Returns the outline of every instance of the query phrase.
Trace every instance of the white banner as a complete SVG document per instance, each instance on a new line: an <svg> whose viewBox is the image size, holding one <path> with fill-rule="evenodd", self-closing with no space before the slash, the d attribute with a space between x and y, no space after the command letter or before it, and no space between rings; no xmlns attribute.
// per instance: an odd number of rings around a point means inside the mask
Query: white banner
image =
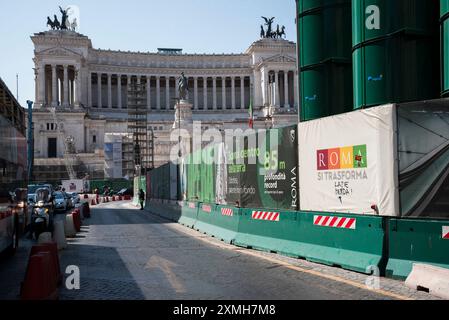
<svg viewBox="0 0 449 320"><path fill-rule="evenodd" d="M362 214L379 214L385 216L399 216L398 178L396 156L396 136L395 131L396 123L395 106L387 105L307 122L299 123L299 170L300 192L300 209L304 211L331 212L340 212Z"/></svg>

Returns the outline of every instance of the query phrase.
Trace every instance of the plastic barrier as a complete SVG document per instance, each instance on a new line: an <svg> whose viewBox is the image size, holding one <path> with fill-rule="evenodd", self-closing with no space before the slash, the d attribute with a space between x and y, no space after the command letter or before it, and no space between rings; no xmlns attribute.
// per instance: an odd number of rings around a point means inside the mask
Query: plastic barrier
<svg viewBox="0 0 449 320"><path fill-rule="evenodd" d="M76 232L74 223L74 219L72 214L68 214L67 213L65 222L64 227L65 236L69 238L75 237L77 232Z"/></svg>
<svg viewBox="0 0 449 320"><path fill-rule="evenodd" d="M215 205L216 204L200 204L198 212L198 220L194 226L195 229L202 232L220 239L228 243L233 243L237 236L240 216L240 209L235 207Z"/></svg>
<svg viewBox="0 0 449 320"><path fill-rule="evenodd" d="M43 252L50 252L53 268L54 279L57 286L61 285L63 277L62 276L59 259L58 252L57 244L53 242L48 242L50 243L45 243L33 246L31 249L30 253L30 257L36 254Z"/></svg>
<svg viewBox="0 0 449 320"><path fill-rule="evenodd" d="M112 196L112 201L115 202L116 200L115 196Z"/></svg>
<svg viewBox="0 0 449 320"><path fill-rule="evenodd" d="M40 234L38 238L38 244L40 244L47 243L52 241L52 234L49 232L44 232Z"/></svg>
<svg viewBox="0 0 449 320"><path fill-rule="evenodd" d="M307 260L365 273L371 273L376 266L381 273L385 269L384 248L385 233L383 228L384 224L384 218L380 217L343 214L326 214L282 211L272 212L242 209L239 225L239 231L235 241L236 245L280 253L290 256L306 258Z"/></svg>
<svg viewBox="0 0 449 320"><path fill-rule="evenodd" d="M20 294L22 300L49 300L58 298L58 294L57 281L54 268L52 261L51 253L47 251L48 252L42 252L31 256L29 260L26 273L25 278L21 285Z"/></svg>
<svg viewBox="0 0 449 320"><path fill-rule="evenodd" d="M64 229L64 222L61 220L59 220L54 222L54 228L53 239L56 243L59 251L60 250L65 249L67 246Z"/></svg>
<svg viewBox="0 0 449 320"><path fill-rule="evenodd" d="M412 272L413 263L423 263L445 268L449 268L449 221L408 219L390 219L388 228L389 230L389 258L386 270L386 276L398 279L404 279Z"/></svg>
<svg viewBox="0 0 449 320"><path fill-rule="evenodd" d="M81 220L80 211L79 209L75 209L72 213L74 225L76 232L80 232L81 230Z"/></svg>
<svg viewBox="0 0 449 320"><path fill-rule="evenodd" d="M199 203L193 202L184 202L181 211L181 215L179 219L179 223L188 227L193 228L196 222L197 222L198 212L198 207Z"/></svg>
<svg viewBox="0 0 449 320"><path fill-rule="evenodd" d="M84 218L89 218L91 217L91 213L89 204L88 202L84 202L82 205L83 210L83 214Z"/></svg>
<svg viewBox="0 0 449 320"><path fill-rule="evenodd" d="M95 206L97 204L95 199L92 199L91 204L93 206Z"/></svg>

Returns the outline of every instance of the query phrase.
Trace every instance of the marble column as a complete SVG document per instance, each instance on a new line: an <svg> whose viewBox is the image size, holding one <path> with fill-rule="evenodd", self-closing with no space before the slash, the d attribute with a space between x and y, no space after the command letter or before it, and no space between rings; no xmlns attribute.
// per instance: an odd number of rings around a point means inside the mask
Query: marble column
<svg viewBox="0 0 449 320"><path fill-rule="evenodd" d="M156 97L157 103L156 101L157 109L158 110L162 109L161 108L161 95L160 88L160 76L156 76Z"/></svg>
<svg viewBox="0 0 449 320"><path fill-rule="evenodd" d="M147 109L150 110L151 110L151 76L147 76L146 78L146 82L147 100Z"/></svg>
<svg viewBox="0 0 449 320"><path fill-rule="evenodd" d="M298 86L299 81L298 76L298 74L295 70L294 75L294 89L293 87L294 93L295 107L298 108L299 108L299 84Z"/></svg>
<svg viewBox="0 0 449 320"><path fill-rule="evenodd" d="M97 87L98 95L97 93L98 103L98 108L102 108L102 75L101 73L97 73Z"/></svg>
<svg viewBox="0 0 449 320"><path fill-rule="evenodd" d="M57 78L56 65L51 65L52 71L52 107L56 107L58 103L57 96Z"/></svg>
<svg viewBox="0 0 449 320"><path fill-rule="evenodd" d="M63 107L68 107L69 105L69 88L68 69L68 65L63 65L63 104L62 102Z"/></svg>
<svg viewBox="0 0 449 320"><path fill-rule="evenodd" d="M121 80L122 76L123 75L119 74L117 76L117 105L118 109L122 109L122 87Z"/></svg>
<svg viewBox="0 0 449 320"><path fill-rule="evenodd" d="M197 110L199 109L198 96L198 77L194 77L194 109Z"/></svg>
<svg viewBox="0 0 449 320"><path fill-rule="evenodd" d="M226 103L227 105L226 100L226 77L222 77L222 109L225 110L226 108Z"/></svg>
<svg viewBox="0 0 449 320"><path fill-rule="evenodd" d="M279 71L275 71L275 105L276 107L280 107L280 87L279 82L280 84L279 77Z"/></svg>
<svg viewBox="0 0 449 320"><path fill-rule="evenodd" d="M245 91L244 82L245 78L246 77L242 76L240 78L240 89L241 99L240 108L243 109L245 108Z"/></svg>
<svg viewBox="0 0 449 320"><path fill-rule="evenodd" d="M166 91L166 110L170 110L170 77L168 76L165 77Z"/></svg>
<svg viewBox="0 0 449 320"><path fill-rule="evenodd" d="M217 110L217 78L215 77L213 77L213 109L216 110Z"/></svg>
<svg viewBox="0 0 449 320"><path fill-rule="evenodd" d="M112 109L112 76L111 74L107 74L107 83L108 101L108 108Z"/></svg>
<svg viewBox="0 0 449 320"><path fill-rule="evenodd" d="M204 77L203 80L203 86L204 102L204 110L207 110L208 108L207 90L207 77Z"/></svg>
<svg viewBox="0 0 449 320"><path fill-rule="evenodd" d="M290 107L289 102L289 85L288 81L289 73L288 71L284 71L284 104L284 108L288 108Z"/></svg>
<svg viewBox="0 0 449 320"><path fill-rule="evenodd" d="M91 108L92 106L92 75L90 71L88 73L87 87L88 103L88 107Z"/></svg>
<svg viewBox="0 0 449 320"><path fill-rule="evenodd" d="M235 77L231 77L231 101L232 109L236 109L236 102L235 85Z"/></svg>
<svg viewBox="0 0 449 320"><path fill-rule="evenodd" d="M38 92L39 96L37 100L42 106L47 104L46 97L46 85L47 87L46 80L46 71L45 66L46 65L42 64L38 67Z"/></svg>
<svg viewBox="0 0 449 320"><path fill-rule="evenodd" d="M72 92L74 91L75 92L74 97L74 105L77 109L80 105L81 103L81 71L79 66L75 66L74 75L74 88Z"/></svg>

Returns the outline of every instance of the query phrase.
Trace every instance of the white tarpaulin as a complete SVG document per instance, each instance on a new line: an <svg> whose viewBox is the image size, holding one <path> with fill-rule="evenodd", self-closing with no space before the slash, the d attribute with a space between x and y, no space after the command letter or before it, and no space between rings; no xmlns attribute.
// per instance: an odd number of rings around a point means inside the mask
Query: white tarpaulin
<svg viewBox="0 0 449 320"><path fill-rule="evenodd" d="M396 158L396 114L394 105L387 105L307 122L299 123L299 170L300 192L300 209L304 211L335 212L343 212L361 214L376 214L372 207L376 206L380 215L387 216L399 216L398 176Z"/></svg>

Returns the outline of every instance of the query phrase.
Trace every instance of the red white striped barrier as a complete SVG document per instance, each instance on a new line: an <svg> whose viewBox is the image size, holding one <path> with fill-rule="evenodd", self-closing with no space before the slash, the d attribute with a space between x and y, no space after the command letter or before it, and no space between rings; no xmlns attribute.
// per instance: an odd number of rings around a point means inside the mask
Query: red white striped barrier
<svg viewBox="0 0 449 320"><path fill-rule="evenodd" d="M188 203L189 208L194 209L196 208L195 203L190 202L189 205Z"/></svg>
<svg viewBox="0 0 449 320"><path fill-rule="evenodd" d="M233 216L233 209L229 208L222 208L221 210L221 214L224 216Z"/></svg>
<svg viewBox="0 0 449 320"><path fill-rule="evenodd" d="M355 230L356 228L356 218L336 217L331 216L327 216L315 215L314 218L314 225L318 226L327 227L338 228L347 229L351 229Z"/></svg>
<svg viewBox="0 0 449 320"><path fill-rule="evenodd" d="M443 226L442 238L445 239L449 240L449 226Z"/></svg>
<svg viewBox="0 0 449 320"><path fill-rule="evenodd" d="M212 211L212 209L210 205L202 205L202 209L204 212L211 213Z"/></svg>
<svg viewBox="0 0 449 320"><path fill-rule="evenodd" d="M252 219L256 220L273 221L277 222L280 221L280 213L278 212L271 212L257 211L253 211L252 214Z"/></svg>

